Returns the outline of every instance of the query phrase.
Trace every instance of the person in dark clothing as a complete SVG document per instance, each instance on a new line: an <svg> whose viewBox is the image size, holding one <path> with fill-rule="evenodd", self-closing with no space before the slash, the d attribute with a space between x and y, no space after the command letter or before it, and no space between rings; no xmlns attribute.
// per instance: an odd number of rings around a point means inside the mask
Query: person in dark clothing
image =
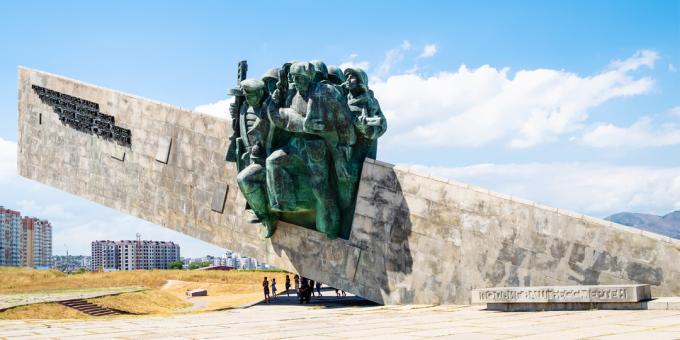
<svg viewBox="0 0 680 340"><path fill-rule="evenodd" d="M288 297L289 295L289 291L291 287L291 283L289 275L286 275L285 286L286 291L287 295Z"/></svg>
<svg viewBox="0 0 680 340"><path fill-rule="evenodd" d="M313 291L313 288L309 283L306 290L306 298L305 302L308 304L309 304L311 300L311 296Z"/></svg>
<svg viewBox="0 0 680 340"><path fill-rule="evenodd" d="M340 295L340 290L336 288L335 287L336 296L339 297Z"/></svg>
<svg viewBox="0 0 680 340"><path fill-rule="evenodd" d="M321 292L321 288L322 284L321 283L317 281L316 284L316 289L318 296L322 296Z"/></svg>
<svg viewBox="0 0 680 340"><path fill-rule="evenodd" d="M313 295L314 297L314 292L315 282L314 280L309 280L309 284L308 285L311 291L310 293L312 297Z"/></svg>
<svg viewBox="0 0 680 340"><path fill-rule="evenodd" d="M300 278L298 274L295 274L294 277L294 282L295 286L294 287L296 291L300 288Z"/></svg>
<svg viewBox="0 0 680 340"><path fill-rule="evenodd" d="M262 284L264 292L264 297L265 303L269 303L270 297L269 282L266 277L265 276Z"/></svg>
<svg viewBox="0 0 680 340"><path fill-rule="evenodd" d="M301 304L306 300L307 287L308 283L306 278L303 277L301 281L300 287L298 289L297 293L300 305Z"/></svg>

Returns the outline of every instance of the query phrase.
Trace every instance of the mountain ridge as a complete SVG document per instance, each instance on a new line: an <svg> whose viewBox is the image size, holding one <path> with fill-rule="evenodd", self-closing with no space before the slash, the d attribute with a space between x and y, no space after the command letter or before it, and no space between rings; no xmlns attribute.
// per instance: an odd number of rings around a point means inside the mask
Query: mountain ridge
<svg viewBox="0 0 680 340"><path fill-rule="evenodd" d="M656 233L678 239L680 239L680 209L661 216L657 215L642 213L623 212L612 215L604 219L616 223Z"/></svg>

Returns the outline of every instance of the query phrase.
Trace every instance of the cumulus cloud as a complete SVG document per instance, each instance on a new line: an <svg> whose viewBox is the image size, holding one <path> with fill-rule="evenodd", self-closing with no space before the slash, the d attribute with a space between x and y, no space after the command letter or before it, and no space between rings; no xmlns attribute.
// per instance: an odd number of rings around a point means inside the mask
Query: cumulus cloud
<svg viewBox="0 0 680 340"><path fill-rule="evenodd" d="M370 64L368 61L362 60L364 61L359 61L358 59L359 55L356 53L351 53L346 60L341 63L338 67L343 70L347 68L360 68L367 72L368 68L369 70Z"/></svg>
<svg viewBox="0 0 680 340"><path fill-rule="evenodd" d="M15 176L11 183L3 184L0 194L0 204L8 208L19 210L25 216L30 216L49 220L53 227L53 246L55 254L64 254L67 245L70 254L89 255L91 241L106 239L112 240L134 239L136 233L140 233L143 239L173 241L180 244L182 255L196 257L208 254L219 255L224 252L221 248L137 218L94 203L62 191Z"/></svg>
<svg viewBox="0 0 680 340"><path fill-rule="evenodd" d="M201 105L194 108L194 111L202 113L219 118L223 119L227 119L229 116L229 105L234 101L233 97L229 97L229 98L212 103L208 104Z"/></svg>
<svg viewBox="0 0 680 340"><path fill-rule="evenodd" d="M391 49L386 52L383 60L376 71L372 76L379 78L388 77L386 76L390 75L396 65L400 63L405 58L405 52L411 49L412 45L408 40L404 40L399 47Z"/></svg>
<svg viewBox="0 0 680 340"><path fill-rule="evenodd" d="M445 71L429 77L412 74L393 75L383 80L378 77L371 85L389 121L390 127L382 145L395 148L410 147L416 140L418 147L449 147L454 146L475 147L498 141L514 148L527 148L543 143L557 140L562 136L582 129L591 109L614 98L644 94L654 86L654 79L631 74L642 67L652 67L657 57L656 51L640 51L628 59L614 61L599 73L589 76L583 76L562 70L545 69L521 70L511 74L508 68L499 69L486 65L471 69L462 64L455 72Z"/></svg>
<svg viewBox="0 0 680 340"><path fill-rule="evenodd" d="M17 142L11 141L0 138L0 183L9 181L16 175L17 159Z"/></svg>
<svg viewBox="0 0 680 340"><path fill-rule="evenodd" d="M145 239L170 240L180 243L182 256L202 256L207 254L218 255L222 253L223 249L159 226L113 210L64 192L18 176L16 171L17 159L17 143L0 138L0 205L10 209L19 210L25 216L30 216L49 220L53 226L53 248L55 254L64 254L67 243L70 254L90 255L90 241L101 239L133 239L139 231Z"/></svg>
<svg viewBox="0 0 680 340"><path fill-rule="evenodd" d="M438 49L437 45L435 44L428 44L426 45L425 45L422 52L419 56L419 58L428 58L433 56L437 53Z"/></svg>
<svg viewBox="0 0 680 340"><path fill-rule="evenodd" d="M609 123L597 126L583 135L582 142L587 145L600 148L609 147L618 147L637 148L650 147L680 144L680 125L669 123L656 125L651 117L643 117L628 127L619 127Z"/></svg>
<svg viewBox="0 0 680 340"><path fill-rule="evenodd" d="M676 107L671 108L668 112L670 115L680 117L680 106L676 106Z"/></svg>
<svg viewBox="0 0 680 340"><path fill-rule="evenodd" d="M365 71L369 69L370 65L368 61L347 61L342 63L338 66L343 70L349 68L359 68L364 70Z"/></svg>
<svg viewBox="0 0 680 340"><path fill-rule="evenodd" d="M462 167L430 167L419 165L409 165L419 171L430 173L490 189L494 191L537 202L558 208L565 209L592 216L603 217L622 211L643 212L663 214L675 209L680 209L680 167L653 167L582 163L532 163L530 164L480 164Z"/></svg>
<svg viewBox="0 0 680 340"><path fill-rule="evenodd" d="M115 240L134 239L137 233L141 234L143 240L173 241L179 244L181 256L186 257L197 257L209 254L220 256L225 250L216 246L187 236L182 234L124 214L113 212L107 214L110 218L105 220L100 218L90 219L79 219L57 220L51 219L53 225L59 226L53 229L54 248L56 253L62 253L64 244L68 245L70 254L89 254L92 240Z"/></svg>
<svg viewBox="0 0 680 340"><path fill-rule="evenodd" d="M660 57L656 51L648 50L643 50L637 52L629 58L622 60L616 60L611 62L610 66L612 69L624 71L624 72L636 70L642 66L653 68L656 61Z"/></svg>

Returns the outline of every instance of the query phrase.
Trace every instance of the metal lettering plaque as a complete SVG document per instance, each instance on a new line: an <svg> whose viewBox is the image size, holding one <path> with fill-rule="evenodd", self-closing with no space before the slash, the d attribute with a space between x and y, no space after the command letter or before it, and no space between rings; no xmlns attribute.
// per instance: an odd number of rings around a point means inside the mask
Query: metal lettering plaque
<svg viewBox="0 0 680 340"><path fill-rule="evenodd" d="M100 112L98 104L84 99L72 96L52 90L35 85L32 85L33 90L37 93L41 101L51 106L55 113L59 114L59 120L64 124L84 133L93 134L103 139L114 141L123 146L131 147L131 131L115 125L115 119L113 116ZM40 124L42 124L42 117L40 117Z"/></svg>

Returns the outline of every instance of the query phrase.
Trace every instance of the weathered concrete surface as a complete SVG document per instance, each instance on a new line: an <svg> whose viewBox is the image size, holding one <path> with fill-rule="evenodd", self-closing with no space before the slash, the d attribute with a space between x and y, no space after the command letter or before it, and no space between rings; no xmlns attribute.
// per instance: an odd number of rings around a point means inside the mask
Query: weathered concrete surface
<svg viewBox="0 0 680 340"><path fill-rule="evenodd" d="M581 285L639 283L651 283L655 295L680 295L680 241L521 200L452 181L435 178L376 161L367 161L364 166L350 240L329 240L322 233L281 223L274 237L266 240L261 237L262 227L246 223L244 213L245 202L235 182L235 168L223 160L230 129L226 121L163 104L38 71L19 68L19 145L18 168L21 175L127 213L292 271L380 303L391 304L418 303L468 303L472 289L499 286ZM99 103L101 111L114 116L117 125L132 130L132 148L126 148L60 124L51 107L42 103L31 88L33 84ZM226 193L223 210L219 200Z"/></svg>

